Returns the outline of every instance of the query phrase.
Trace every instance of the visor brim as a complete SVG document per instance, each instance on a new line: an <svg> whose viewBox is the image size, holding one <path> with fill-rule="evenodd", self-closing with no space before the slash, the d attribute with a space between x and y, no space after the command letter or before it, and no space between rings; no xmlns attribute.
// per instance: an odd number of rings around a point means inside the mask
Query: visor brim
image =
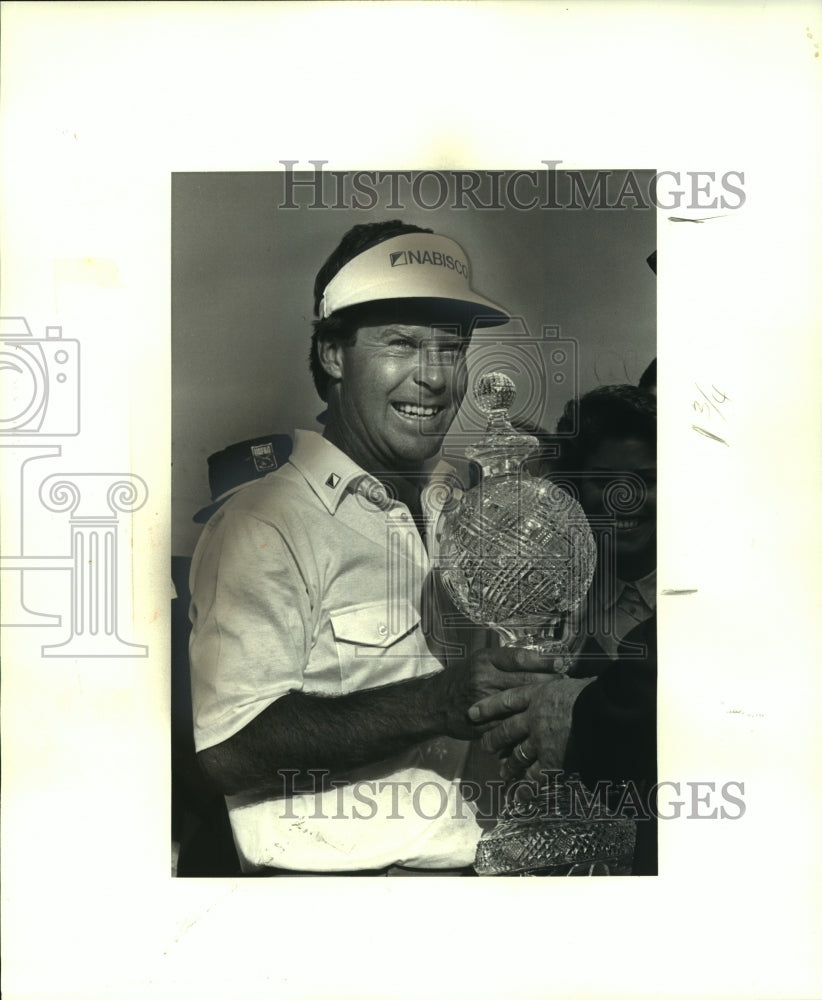
<svg viewBox="0 0 822 1000"><path fill-rule="evenodd" d="M390 323L436 327L460 326L464 333L471 333L474 329L501 326L510 322L510 315L488 301L467 301L436 297L403 297L364 302L341 309L333 314L358 326L383 325Z"/></svg>

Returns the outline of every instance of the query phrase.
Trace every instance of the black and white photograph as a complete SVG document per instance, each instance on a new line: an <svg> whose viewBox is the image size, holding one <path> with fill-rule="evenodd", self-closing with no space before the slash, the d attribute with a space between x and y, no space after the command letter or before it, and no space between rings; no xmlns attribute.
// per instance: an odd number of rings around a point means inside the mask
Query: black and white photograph
<svg viewBox="0 0 822 1000"><path fill-rule="evenodd" d="M175 613L172 656L173 836L177 875L656 874L654 809L656 644L656 175L653 170L334 172L288 164L277 174L175 174L172 187L172 401Z"/></svg>
<svg viewBox="0 0 822 1000"><path fill-rule="evenodd" d="M0 6L0 417L2 642L2 994L12 1000L160 1000L481 997L802 1000L822 994L818 766L820 551L819 338L820 9L812 3L461 2L6 2Z"/></svg>

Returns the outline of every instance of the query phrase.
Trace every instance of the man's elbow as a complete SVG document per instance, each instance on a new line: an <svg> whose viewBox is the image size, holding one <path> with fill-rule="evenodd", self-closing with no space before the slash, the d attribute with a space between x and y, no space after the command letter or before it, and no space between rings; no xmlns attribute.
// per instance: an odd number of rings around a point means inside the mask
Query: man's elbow
<svg viewBox="0 0 822 1000"><path fill-rule="evenodd" d="M243 791L243 783L230 765L224 745L218 744L198 752L197 757L200 768L212 788L224 795L233 795Z"/></svg>

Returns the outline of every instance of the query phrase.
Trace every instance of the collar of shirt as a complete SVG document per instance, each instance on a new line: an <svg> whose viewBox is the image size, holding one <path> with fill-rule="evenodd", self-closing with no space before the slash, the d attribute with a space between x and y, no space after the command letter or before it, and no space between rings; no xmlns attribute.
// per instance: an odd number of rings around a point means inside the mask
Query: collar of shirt
<svg viewBox="0 0 822 1000"><path fill-rule="evenodd" d="M626 589L631 586L635 589L649 611L656 612L656 568L645 576L634 581L615 580L615 586L605 607L613 607L619 601Z"/></svg>
<svg viewBox="0 0 822 1000"><path fill-rule="evenodd" d="M649 609L655 612L656 606L656 595L657 589L656 568L647 575L637 580L633 584Z"/></svg>
<svg viewBox="0 0 822 1000"><path fill-rule="evenodd" d="M376 506L387 510L396 506L406 510L405 505L393 500L384 486L378 479L364 470L342 451L316 432L296 429L294 448L289 459L330 513L334 515L347 494L356 493L364 497ZM421 501L426 522L432 523L454 495L458 495L461 489L456 472L447 462L433 460L426 471L427 483Z"/></svg>

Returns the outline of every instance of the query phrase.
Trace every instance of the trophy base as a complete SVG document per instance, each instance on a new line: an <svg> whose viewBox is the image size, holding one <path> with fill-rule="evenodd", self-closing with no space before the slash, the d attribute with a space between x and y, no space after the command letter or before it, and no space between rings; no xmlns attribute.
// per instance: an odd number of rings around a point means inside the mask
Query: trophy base
<svg viewBox="0 0 822 1000"><path fill-rule="evenodd" d="M520 809L512 809L489 831L483 834L478 845L474 865L477 874L483 876L509 875L574 876L631 875L636 837L636 824L634 820L615 816L604 809L595 816L579 817L567 808L570 800L567 786L561 781L542 789L539 798L524 812Z"/></svg>

